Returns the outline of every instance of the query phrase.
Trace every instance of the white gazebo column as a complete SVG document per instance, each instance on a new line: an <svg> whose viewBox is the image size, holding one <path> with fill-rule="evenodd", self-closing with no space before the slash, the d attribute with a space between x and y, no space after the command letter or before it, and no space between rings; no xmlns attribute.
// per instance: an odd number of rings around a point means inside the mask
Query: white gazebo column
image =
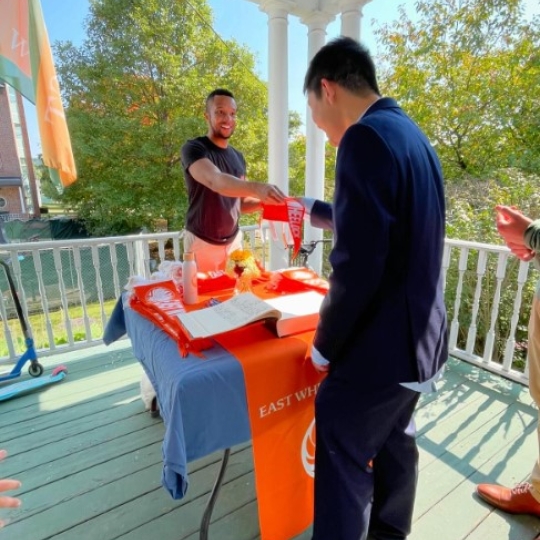
<svg viewBox="0 0 540 540"><path fill-rule="evenodd" d="M325 174L325 133L314 124L309 107L307 107L306 118L306 157L305 180L305 195L312 198L324 200ZM325 14L315 12L301 19L302 23L306 24L308 28L308 64L326 40L326 29L328 24L334 18ZM310 257L310 264L317 273L322 274L323 246L319 245ZM304 236L305 242L320 240L323 236L323 230L312 227L306 221Z"/></svg>
<svg viewBox="0 0 540 540"><path fill-rule="evenodd" d="M289 118L288 95L288 14L293 3L283 0L268 0L260 2L260 9L268 14L269 40L269 67L268 71L269 89L269 104L268 117L269 121L268 162L269 182L276 185L287 194L289 181L288 174L288 128ZM288 250L279 239L278 241L270 241L270 269L274 270L288 266Z"/></svg>
<svg viewBox="0 0 540 540"><path fill-rule="evenodd" d="M348 0L343 0L339 5L341 13L341 35L347 36L360 41L361 35L361 30L362 8L371 0L358 0L354 1Z"/></svg>

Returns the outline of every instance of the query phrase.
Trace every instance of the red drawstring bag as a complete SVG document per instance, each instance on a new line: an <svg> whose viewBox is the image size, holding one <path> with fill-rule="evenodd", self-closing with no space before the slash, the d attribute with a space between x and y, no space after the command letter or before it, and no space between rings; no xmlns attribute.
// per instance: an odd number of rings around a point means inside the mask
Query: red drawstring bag
<svg viewBox="0 0 540 540"><path fill-rule="evenodd" d="M329 288L328 281L318 276L318 274L312 270L304 267L298 267L281 270L275 273L273 287L273 289L279 292L292 293L309 290L314 290L326 294Z"/></svg>
<svg viewBox="0 0 540 540"><path fill-rule="evenodd" d="M172 280L167 280L133 287L133 291L130 300L130 307L150 320L177 342L182 358L191 353L202 357L201 351L213 346L212 340L206 339L199 339L193 340L188 337L176 314L186 312L181 296Z"/></svg>
<svg viewBox="0 0 540 540"><path fill-rule="evenodd" d="M215 272L209 272L205 273L199 272L197 274L197 278L198 292L202 294L233 288L235 286L236 280L223 271L219 271Z"/></svg>

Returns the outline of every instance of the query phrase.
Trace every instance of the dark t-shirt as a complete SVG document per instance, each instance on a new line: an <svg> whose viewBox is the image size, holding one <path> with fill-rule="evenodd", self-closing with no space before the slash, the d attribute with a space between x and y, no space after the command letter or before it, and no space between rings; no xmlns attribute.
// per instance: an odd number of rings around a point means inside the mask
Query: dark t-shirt
<svg viewBox="0 0 540 540"><path fill-rule="evenodd" d="M220 245L230 243L237 233L239 228L238 224L240 213L240 199L235 197L228 197L220 195L195 180L189 172L189 167L195 162L206 157L221 171L243 179L246 173L246 163L242 154L231 146L224 149L216 146L208 137L204 136L186 141L181 150L181 157L188 196L189 205L186 218L185 229L209 243Z"/></svg>

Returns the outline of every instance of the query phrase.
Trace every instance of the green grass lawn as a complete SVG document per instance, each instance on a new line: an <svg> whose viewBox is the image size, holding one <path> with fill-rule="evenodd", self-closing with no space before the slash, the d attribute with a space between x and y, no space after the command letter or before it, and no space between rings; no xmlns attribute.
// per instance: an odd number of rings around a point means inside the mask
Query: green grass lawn
<svg viewBox="0 0 540 540"><path fill-rule="evenodd" d="M95 340L101 338L104 330L101 317L102 309L100 302L87 304L87 314L90 321L91 336L87 336L84 322L82 305L69 306L67 317L70 321L74 340L79 341L90 339ZM49 348L49 337L47 329L47 320L43 313L29 315L28 321L34 341L36 350ZM60 345L68 343L68 336L66 328L66 315L63 308L50 313L50 322L55 344ZM7 321L9 329L17 354L21 354L26 350L24 338L19 320L15 318ZM9 356L4 323L0 327L0 357ZM116 302L115 298L104 302L102 310L109 316Z"/></svg>

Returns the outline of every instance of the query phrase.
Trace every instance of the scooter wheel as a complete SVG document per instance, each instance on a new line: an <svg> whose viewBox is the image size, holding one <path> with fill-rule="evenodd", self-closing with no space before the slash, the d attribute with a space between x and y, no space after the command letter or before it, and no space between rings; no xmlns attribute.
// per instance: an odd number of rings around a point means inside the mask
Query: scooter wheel
<svg viewBox="0 0 540 540"><path fill-rule="evenodd" d="M38 377L42 375L44 371L44 369L42 365L38 362L32 362L29 367L28 371L31 376L34 377Z"/></svg>

